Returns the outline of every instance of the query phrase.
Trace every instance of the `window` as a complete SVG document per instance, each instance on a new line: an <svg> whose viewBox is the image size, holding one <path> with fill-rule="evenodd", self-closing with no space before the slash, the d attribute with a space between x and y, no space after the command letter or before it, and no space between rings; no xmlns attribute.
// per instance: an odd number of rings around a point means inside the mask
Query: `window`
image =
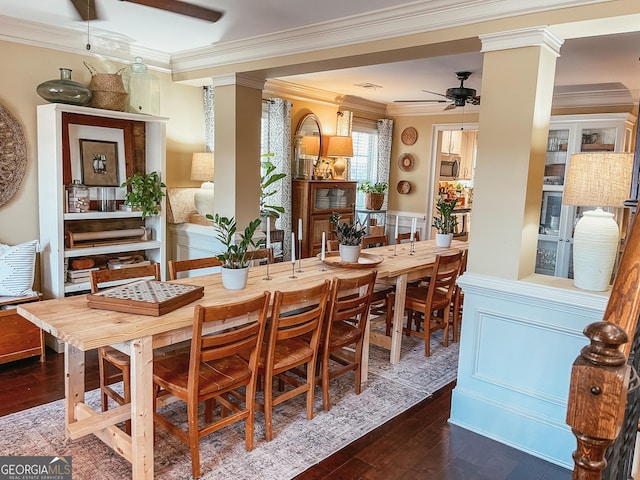
<svg viewBox="0 0 640 480"><path fill-rule="evenodd" d="M354 121L352 134L354 155L351 160L350 175L350 179L359 183L369 180L375 182L377 181L378 136L375 126L373 127L356 126ZM356 208L364 208L364 194L361 192L357 192L356 201Z"/></svg>

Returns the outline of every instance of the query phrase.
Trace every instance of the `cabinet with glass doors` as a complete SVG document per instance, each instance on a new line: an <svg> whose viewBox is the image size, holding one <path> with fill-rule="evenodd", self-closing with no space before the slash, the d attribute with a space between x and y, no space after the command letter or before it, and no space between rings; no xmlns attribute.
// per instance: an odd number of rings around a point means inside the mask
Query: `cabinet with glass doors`
<svg viewBox="0 0 640 480"><path fill-rule="evenodd" d="M624 113L614 114L594 114L562 116L551 117L547 146L536 260L535 273L568 278L573 278L573 266L572 257L574 228L583 211L594 207L579 207L562 204L565 177L572 153L602 151L630 152L631 148L632 131L636 118L632 115ZM621 212L615 212L618 219Z"/></svg>

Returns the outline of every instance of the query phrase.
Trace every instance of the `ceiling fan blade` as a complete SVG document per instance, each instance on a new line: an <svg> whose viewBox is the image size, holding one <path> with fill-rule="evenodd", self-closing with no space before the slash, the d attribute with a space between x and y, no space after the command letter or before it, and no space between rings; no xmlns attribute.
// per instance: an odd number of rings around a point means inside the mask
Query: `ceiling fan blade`
<svg viewBox="0 0 640 480"><path fill-rule="evenodd" d="M467 102L473 105L480 105L480 96L474 96L467 99Z"/></svg>
<svg viewBox="0 0 640 480"><path fill-rule="evenodd" d="M449 110L454 109L456 108L455 104L450 104L443 110L445 111Z"/></svg>
<svg viewBox="0 0 640 480"><path fill-rule="evenodd" d="M449 101L447 100L443 100L425 99L422 99L418 100L394 100L394 103L445 103Z"/></svg>
<svg viewBox="0 0 640 480"><path fill-rule="evenodd" d="M423 92L428 93L435 95L441 96L447 98L449 98L445 95L437 92L434 92L426 90L422 90Z"/></svg>
<svg viewBox="0 0 640 480"><path fill-rule="evenodd" d="M96 20L98 19L98 15L96 10L95 1L93 0L71 0L71 2L80 17L83 21Z"/></svg>
<svg viewBox="0 0 640 480"><path fill-rule="evenodd" d="M221 18L223 14L223 12L202 7L178 0L120 0L142 5L196 18L212 22L215 22Z"/></svg>

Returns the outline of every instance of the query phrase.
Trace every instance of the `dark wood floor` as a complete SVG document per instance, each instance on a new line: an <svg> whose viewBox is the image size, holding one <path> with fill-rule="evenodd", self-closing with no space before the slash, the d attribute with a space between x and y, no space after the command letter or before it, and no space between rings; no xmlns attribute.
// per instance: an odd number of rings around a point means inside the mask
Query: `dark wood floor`
<svg viewBox="0 0 640 480"><path fill-rule="evenodd" d="M572 477L569 471L448 423L451 401L451 394L454 384L450 384L432 396L296 477L301 480L327 479L336 480L348 479L495 480L568 480ZM64 398L64 356L47 349L47 360L43 364L36 358L0 365L0 416ZM98 384L96 352L89 352L86 361L86 390L97 388Z"/></svg>

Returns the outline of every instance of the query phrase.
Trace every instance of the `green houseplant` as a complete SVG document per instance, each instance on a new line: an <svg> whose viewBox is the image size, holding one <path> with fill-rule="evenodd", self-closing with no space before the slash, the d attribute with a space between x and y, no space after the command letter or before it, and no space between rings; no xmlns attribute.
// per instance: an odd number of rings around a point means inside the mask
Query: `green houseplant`
<svg viewBox="0 0 640 480"><path fill-rule="evenodd" d="M260 213L262 217L271 216L277 218L285 211L284 207L277 205L272 205L268 199L278 192L277 183L281 180L286 177L286 173L279 173L275 172L277 167L268 159L275 155L272 153L266 153L261 156L266 159L261 162L261 168L263 172L261 176L261 181L260 186L261 190L260 201Z"/></svg>
<svg viewBox="0 0 640 480"><path fill-rule="evenodd" d="M436 245L447 247L450 245L455 229L458 223L457 219L453 212L457 202L457 199L453 199L450 203L440 198L439 197L436 206L437 215L433 217L433 222L432 227L436 228Z"/></svg>
<svg viewBox="0 0 640 480"><path fill-rule="evenodd" d="M147 173L136 173L129 177L122 183L121 187L127 187L128 189L125 198L125 204L129 205L133 208L139 208L142 212L142 218L149 216L154 216L159 214L160 204L166 193L162 190L167 187L162 181L158 172L154 171Z"/></svg>
<svg viewBox="0 0 640 480"><path fill-rule="evenodd" d="M250 247L257 248L261 245L262 239L254 241L253 237L260 224L260 219L258 218L250 222L240 235L240 241L236 242L237 223L234 217L225 217L218 214L212 216L208 214L207 218L214 220L215 237L224 245L225 251L215 256L223 263L221 273L224 288L233 290L245 288L248 276L248 269L251 259L247 254Z"/></svg>
<svg viewBox="0 0 640 480"><path fill-rule="evenodd" d="M351 263L357 263L360 254L362 239L366 234L366 227L357 220L353 223L341 222L341 215L333 211L330 217L330 222L334 228L332 232L337 238L340 244L339 247L341 261Z"/></svg>
<svg viewBox="0 0 640 480"><path fill-rule="evenodd" d="M368 210L380 210L384 202L384 195L388 188L388 184L384 182L380 182L372 183L367 180L358 186L358 190L364 193L365 207Z"/></svg>

